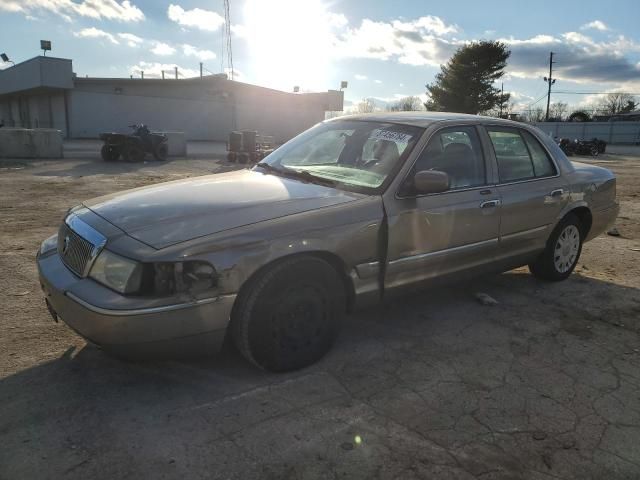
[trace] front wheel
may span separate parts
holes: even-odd
[[[117,146],[104,144],[101,149],[101,156],[104,161],[110,162],[117,161],[120,156],[120,152]]]
[[[336,337],[346,309],[346,300],[343,282],[336,270],[324,260],[309,256],[297,256],[282,261],[260,273],[243,288],[233,312],[231,327],[233,339],[238,349],[249,361],[266,370],[282,372],[302,368],[320,359],[331,347]]]
[[[583,242],[582,226],[578,218],[574,214],[569,214],[561,221],[551,235],[548,241],[545,249],[535,261],[528,266],[533,275],[544,280],[553,281],[558,281],[566,279],[572,272],[577,264],[580,256]]]
[[[168,154],[168,144],[165,142],[163,142],[158,144],[154,147],[153,154],[155,160],[159,161],[163,161],[167,160]]]

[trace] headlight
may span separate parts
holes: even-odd
[[[54,234],[46,239],[42,242],[39,251],[39,255],[44,255],[53,251],[57,249],[57,241],[58,235]]]
[[[159,263],[153,264],[154,271],[153,280],[153,290],[155,294],[162,295],[167,295],[175,293],[188,292],[193,294],[197,294],[211,289],[217,285],[217,274],[214,268],[209,263],[202,261],[184,261],[186,262],[166,263]]]
[[[141,263],[122,257],[107,250],[102,250],[91,269],[89,277],[106,286],[123,294],[163,296],[168,296],[180,293],[199,294],[207,291],[217,286],[217,274],[214,268],[208,262],[200,261]]]
[[[115,254],[107,250],[102,250],[92,267],[89,276],[98,282],[112,289],[124,294],[138,293],[142,278],[143,266],[142,264]]]

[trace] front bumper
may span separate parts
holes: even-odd
[[[92,280],[78,278],[63,263],[57,253],[37,257],[37,261],[41,285],[51,309],[70,327],[87,340],[113,353],[136,357],[155,356],[189,356],[215,353],[221,348],[229,321],[235,295],[222,295],[217,297],[170,305],[148,306],[138,308],[129,301],[126,309],[122,303],[115,308],[90,300],[86,292],[91,292],[90,297],[97,300],[115,296],[114,292],[106,289]]]

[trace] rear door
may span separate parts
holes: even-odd
[[[525,129],[509,127],[487,125],[485,129],[493,147],[498,176],[498,189],[502,202],[498,258],[504,258],[532,252],[544,248],[547,239],[561,211],[568,201],[569,192],[565,181],[559,174],[559,170],[551,155],[533,133]]]
[[[385,200],[388,222],[388,261],[385,274],[385,289],[391,289],[492,262],[498,243],[500,212],[500,199],[497,190],[490,186],[492,174],[488,173],[483,147],[476,127],[468,124],[440,129],[434,133],[410,170],[399,192]],[[412,190],[414,173],[423,170],[437,170],[446,172],[450,179],[450,189],[442,193],[430,194],[419,194]]]

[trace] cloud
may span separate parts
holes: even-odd
[[[160,56],[167,56],[172,55],[176,52],[175,48],[165,43],[156,41],[154,44],[154,48],[150,51],[154,54]]]
[[[87,17],[98,20],[104,19],[121,21],[126,22],[137,22],[143,20],[145,17],[142,11],[128,0],[86,0],[78,2],[73,0],[0,0],[0,9],[12,13],[21,13],[32,18],[32,13],[49,12],[60,16],[66,20],[71,22],[73,16]]]
[[[377,79],[373,81],[377,84],[382,84],[383,82],[381,80]]]
[[[166,78],[174,78],[174,70],[176,66],[178,67],[178,78],[190,78],[199,76],[199,71],[194,69],[184,68],[174,64],[166,64],[155,62],[150,62],[142,61],[135,65],[134,65],[129,68],[130,74],[135,77],[140,76],[140,72],[144,71],[145,78],[162,78],[162,72],[164,69]]]
[[[126,42],[128,46],[133,47],[141,46],[140,45],[144,40],[144,39],[133,34],[129,33],[118,33],[117,35],[118,37]]]
[[[368,58],[382,60],[396,60],[400,63],[418,66],[427,65],[438,66],[442,63],[464,42],[435,35],[435,31],[440,35],[445,35],[457,31],[457,26],[445,24],[440,18],[429,16],[403,22],[396,20],[389,22],[379,22],[364,18],[358,27],[352,28],[348,27],[336,35],[334,44],[335,56],[342,57]]]
[[[408,22],[404,22],[397,20],[393,21],[392,24],[394,28],[400,31],[415,32],[423,34],[426,33],[432,33],[440,36],[452,33],[456,33],[459,29],[457,25],[452,24],[448,25],[439,17],[428,15],[430,16],[424,16]]]
[[[366,75],[356,74],[354,76],[355,79],[360,80],[367,80],[368,77]]]
[[[638,81],[640,77],[640,66],[629,59],[625,53],[640,51],[640,45],[622,36],[617,37],[609,41],[597,42],[585,35],[575,32],[566,32],[559,37],[539,36],[523,40],[503,39],[512,52],[508,63],[507,72],[513,76],[523,78],[533,78],[545,76],[548,72],[548,61],[551,48],[554,53],[554,76],[560,80],[582,83],[593,82],[617,83]]]
[[[119,44],[118,40],[111,34],[102,30],[92,27],[90,28],[86,28],[72,34],[75,36],[81,38],[94,38],[105,39],[114,44]]]
[[[184,44],[183,43],[182,47],[184,55],[188,56],[192,56],[196,57],[202,61],[214,59],[216,58],[216,54],[210,50],[198,49],[192,45]]]
[[[593,21],[585,24],[580,27],[581,30],[585,30],[592,29],[601,31],[605,31],[609,30],[608,26],[603,22],[599,20],[595,20]]]
[[[198,8],[195,8],[191,10],[185,10],[179,5],[170,4],[167,11],[168,18],[173,21],[184,27],[192,27],[207,31],[216,31],[226,22],[222,16],[215,12]]]

